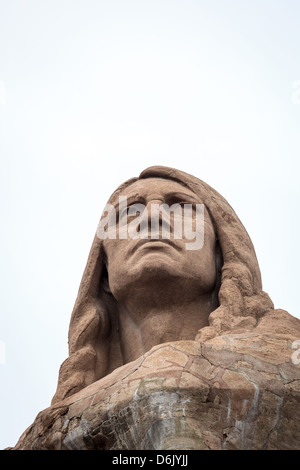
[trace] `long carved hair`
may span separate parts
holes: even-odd
[[[195,332],[195,340],[206,341],[223,334],[252,330],[263,315],[274,307],[269,297],[262,289],[260,270],[253,245],[245,228],[227,201],[216,191],[198,178],[176,169],[160,166],[153,166],[143,171],[138,178],[132,178],[121,185],[111,196],[109,203],[131,184],[138,180],[153,177],[177,181],[191,190],[198,196],[200,202],[206,206],[215,229],[221,256],[219,258],[219,277],[218,294],[219,306],[209,316],[209,325]],[[72,314],[69,329],[69,356],[60,367],[57,390],[52,400],[53,404],[75,393],[124,364],[120,347],[117,311],[116,303],[107,289],[107,274],[102,240],[95,235]]]

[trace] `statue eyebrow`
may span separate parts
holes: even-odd
[[[127,207],[128,207],[133,204],[137,204],[140,203],[144,204],[146,203],[145,199],[141,196],[134,194],[136,195],[128,196],[127,199]],[[119,208],[119,201],[115,201],[113,204],[118,214]]]
[[[193,203],[200,203],[199,199],[192,194],[188,194],[183,192],[177,191],[172,191],[165,194],[164,196],[166,203],[170,205],[174,203],[180,202]],[[140,203],[146,205],[147,201],[145,197],[137,194],[127,196],[127,208],[131,205]],[[118,214],[119,206],[119,201],[117,200],[112,203]],[[152,196],[156,198],[158,196]]]
[[[190,200],[193,202],[199,203],[199,201],[196,197],[191,194],[189,194],[181,192],[175,191],[177,192],[171,192],[166,195],[166,196],[168,200],[172,199],[178,201],[184,202],[184,200],[190,201],[188,200]]]

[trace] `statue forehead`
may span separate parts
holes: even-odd
[[[150,196],[163,196],[172,193],[181,193],[191,197],[196,198],[195,193],[190,189],[184,185],[179,182],[172,180],[164,178],[160,178],[150,177],[151,178],[140,179],[136,181],[130,185],[122,191],[122,195],[126,195],[129,196],[133,195]]]

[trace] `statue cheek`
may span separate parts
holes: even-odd
[[[214,288],[216,283],[217,278],[217,274],[216,255],[215,251],[212,247],[204,246],[202,249],[192,255],[190,260],[189,267],[194,266],[194,272],[195,278],[198,278],[203,290],[207,292]]]

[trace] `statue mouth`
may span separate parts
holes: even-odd
[[[163,249],[169,246],[174,248],[178,251],[182,250],[180,248],[173,240],[169,239],[161,239],[163,238],[156,239],[150,238],[152,239],[145,239],[139,240],[136,244],[134,248],[134,252],[143,247],[155,250],[158,249]]]

